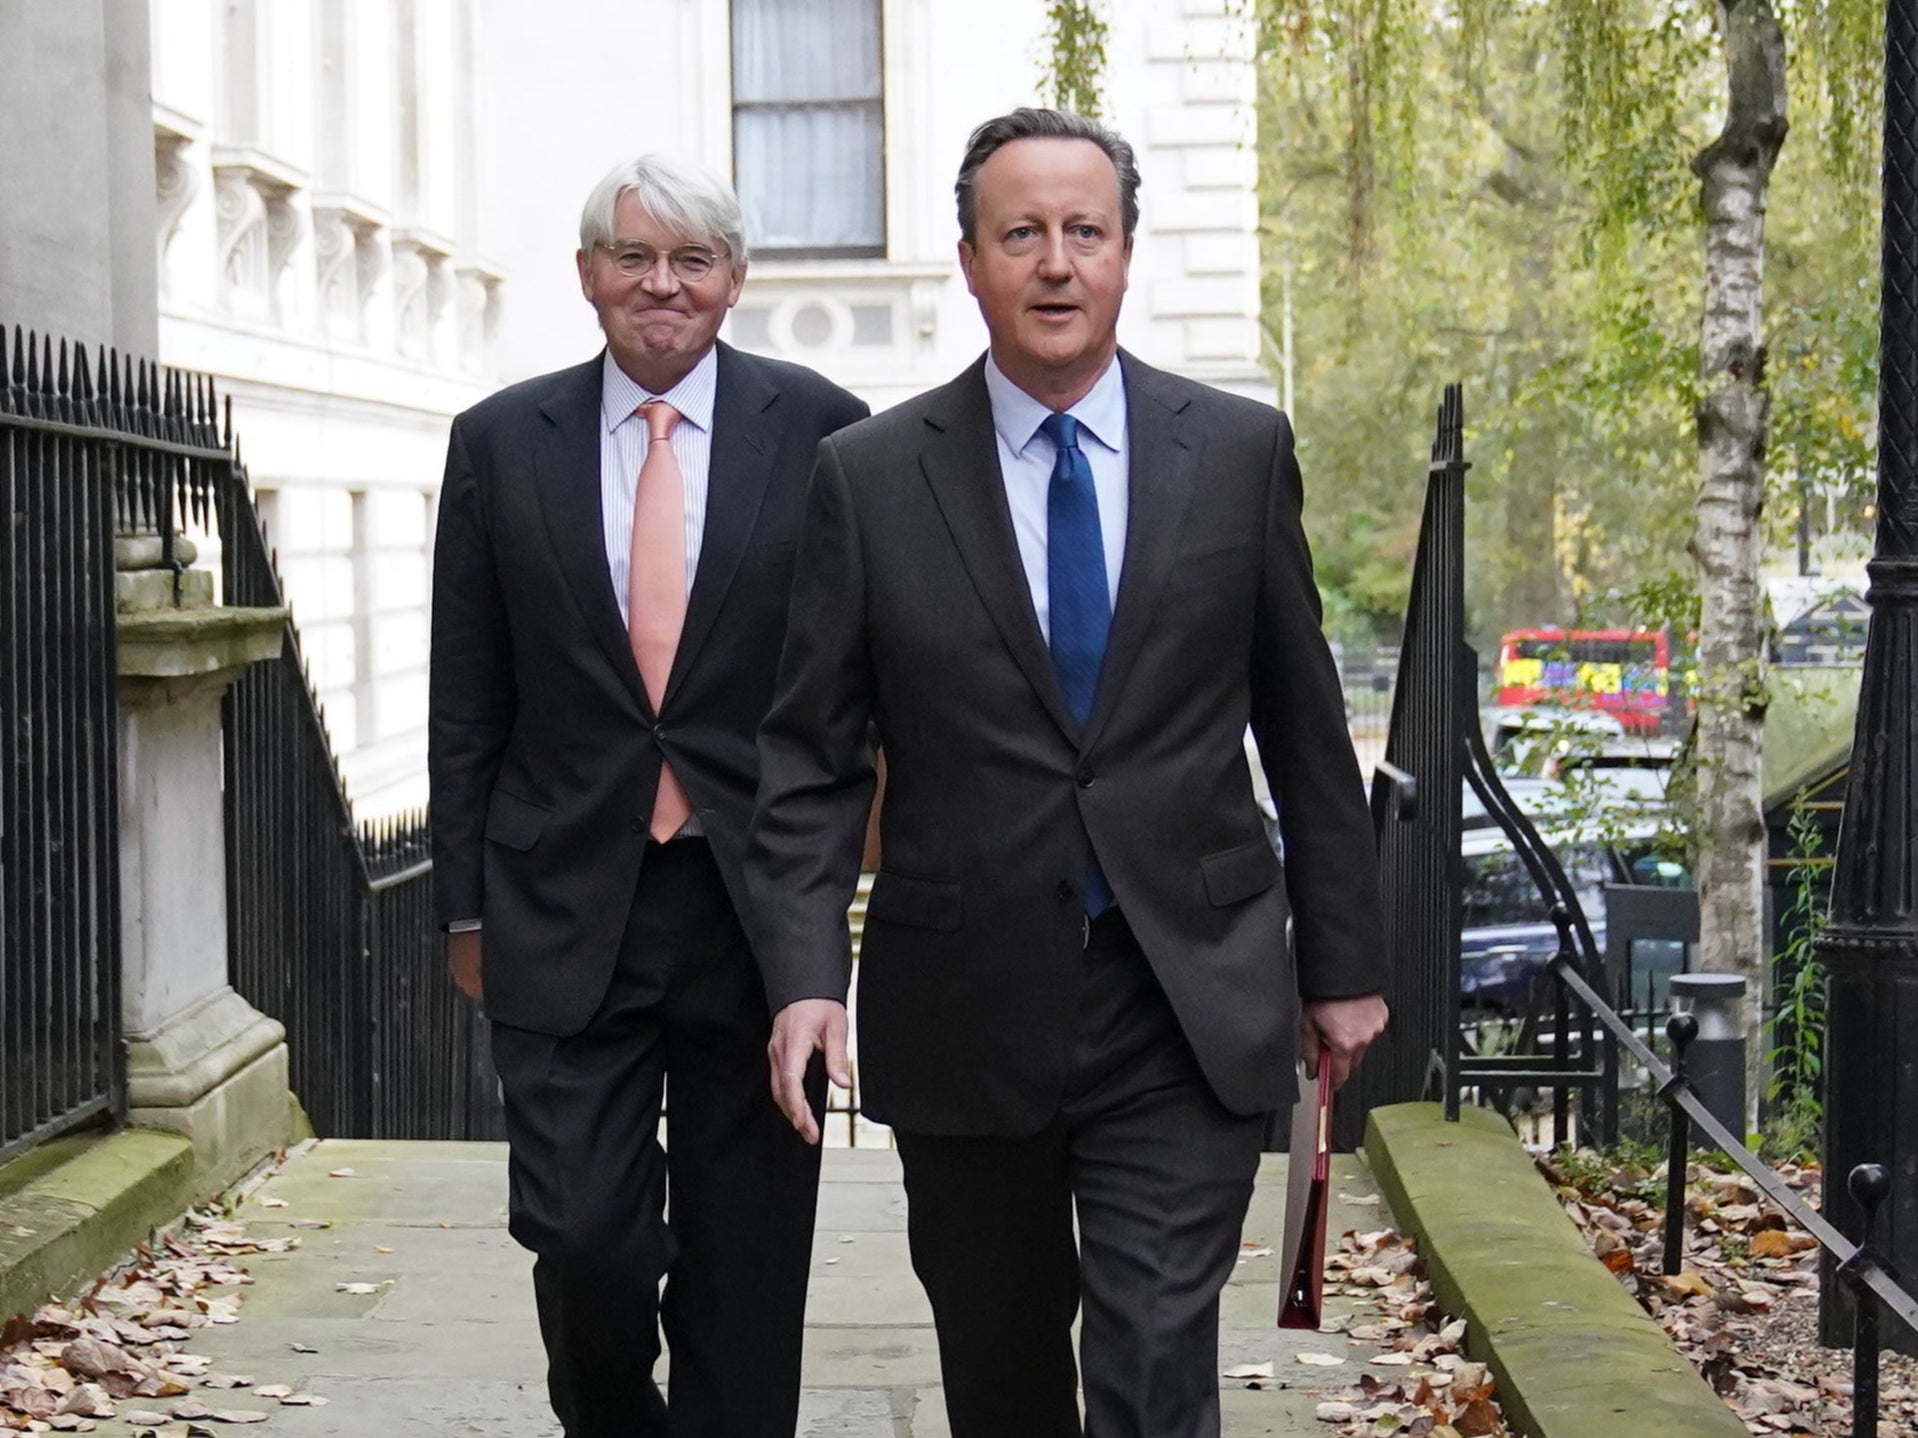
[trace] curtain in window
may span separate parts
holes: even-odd
[[[733,0],[735,177],[753,246],[769,250],[880,249],[884,243],[883,131],[880,0]]]

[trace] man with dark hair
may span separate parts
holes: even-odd
[[[806,368],[736,352],[716,337],[745,280],[747,256],[738,200],[711,175],[653,154],[610,171],[584,205],[576,267],[607,344],[586,363],[511,387],[461,415],[452,426],[435,557],[430,703],[430,764],[437,901],[456,981],[487,1007],[510,1144],[510,1232],[536,1254],[534,1282],[553,1405],[568,1438],[792,1438],[819,1159],[783,1123],[763,1088],[770,1013],[752,953],[742,860],[757,775],[755,733],[770,700],[786,617],[796,532],[817,441],[867,412],[864,403]],[[652,1377],[662,1326],[671,1349],[670,1407]],[[668,1076],[667,1148],[657,1139]]]
[[[960,260],[990,332],[990,352],[952,383],[823,442],[804,526],[779,690],[761,737],[762,783],[748,864],[774,1021],[774,1091],[796,1129],[818,1138],[803,1082],[816,1052],[834,1081],[846,1081],[847,909],[872,782],[869,723],[887,755],[882,862],[867,912],[859,986],[865,1109],[894,1128],[905,1168],[912,1258],[934,1310],[955,1438],[1065,1438],[1082,1433],[1069,1328],[1081,1310],[1085,1430],[1102,1438],[1217,1438],[1217,1295],[1233,1268],[1268,1113],[1294,1097],[1295,1060],[1327,1054],[1340,1081],[1385,1023],[1383,942],[1372,834],[1300,522],[1301,488],[1288,421],[1274,410],[1159,372],[1117,349],[1116,324],[1128,276],[1138,179],[1130,146],[1090,119],[1024,109],[979,127],[959,172]],[[1241,745],[1249,721],[1282,819],[1284,867],[1268,843]]]

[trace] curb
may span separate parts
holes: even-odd
[[[1661,1329],[1590,1252],[1506,1122],[1488,1109],[1465,1108],[1458,1123],[1447,1123],[1438,1104],[1412,1103],[1373,1109],[1368,1119],[1364,1153],[1402,1231],[1417,1236],[1435,1294],[1447,1311],[1468,1320],[1467,1352],[1492,1368],[1509,1424],[1534,1438],[1748,1438],[1747,1430],[1670,1343]]]
[[[136,1244],[146,1241],[154,1229],[173,1223],[195,1200],[195,1157],[191,1142],[181,1135],[149,1130],[129,1130],[76,1142],[53,1164],[33,1152],[0,1169],[0,1320],[31,1312],[52,1296],[64,1296],[117,1264]],[[8,1169],[31,1162],[38,1169],[12,1192],[5,1187]]]

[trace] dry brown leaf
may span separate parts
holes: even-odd
[[[1818,1248],[1818,1241],[1809,1234],[1776,1229],[1767,1229],[1754,1234],[1750,1240],[1749,1251],[1754,1258],[1786,1257]]]
[[[268,1413],[256,1410],[219,1410],[210,1415],[214,1421],[226,1424],[242,1425],[266,1422],[269,1417]]]
[[[1453,1425],[1462,1438],[1486,1438],[1499,1432],[1503,1426],[1502,1417],[1495,1406],[1486,1398],[1480,1397],[1469,1402],[1453,1419]]]

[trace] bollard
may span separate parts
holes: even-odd
[[[1865,1284],[1854,1277],[1851,1286],[1855,1305],[1854,1350],[1854,1403],[1853,1438],[1875,1438],[1878,1433],[1879,1375],[1878,1298]],[[1890,1177],[1882,1166],[1868,1163],[1855,1166],[1848,1176],[1848,1191],[1863,1213],[1863,1230],[1858,1258],[1875,1263],[1876,1218],[1878,1210],[1891,1191]]]
[[[1682,1272],[1688,1166],[1691,1122],[1672,1097],[1688,1078],[1687,1053],[1698,1032],[1698,1022],[1689,1012],[1672,1015],[1666,1025],[1673,1052],[1671,1084],[1661,1093],[1667,1098],[1670,1114],[1667,1191],[1662,1272],[1668,1276],[1675,1276]]]
[[[1675,1013],[1689,1013],[1697,1022],[1696,1036],[1687,1055],[1687,1078],[1710,1113],[1733,1135],[1742,1139],[1746,1132],[1745,1043],[1741,1009],[1748,982],[1741,976],[1711,973],[1673,975],[1669,982]],[[1705,1142],[1702,1133],[1694,1133],[1694,1142]]]

